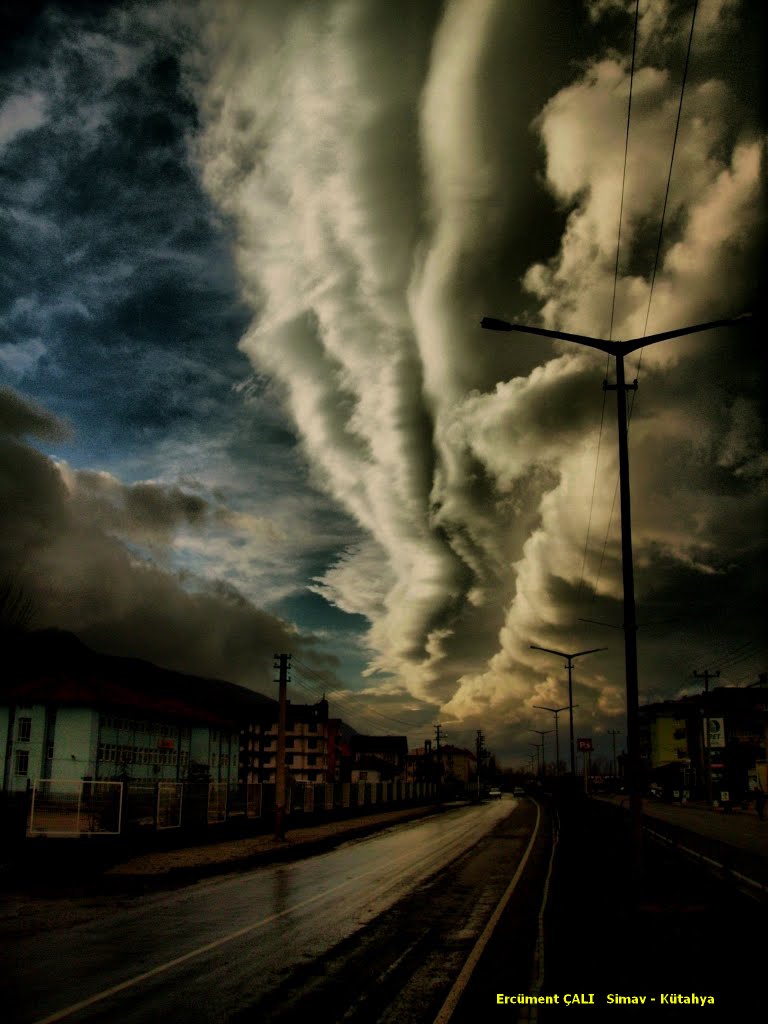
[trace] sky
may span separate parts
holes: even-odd
[[[477,729],[505,768],[525,764],[553,716],[534,707],[567,705],[565,662],[530,645],[569,652],[606,648],[574,662],[575,731],[607,756],[613,729],[624,743],[624,655],[615,394],[601,386],[614,372],[603,354],[569,342],[481,330],[482,316],[618,341],[761,310],[765,273],[765,107],[761,93],[765,15],[757,3],[707,0],[689,1],[640,0],[636,41],[634,0],[420,0],[204,0],[78,3],[4,3],[0,95],[0,571],[31,597],[35,626],[70,629],[93,648],[235,682],[274,696],[273,654],[291,652],[293,701],[329,699],[332,711],[363,732],[404,734],[419,747],[440,722],[445,741],[473,747]],[[754,323],[655,344],[628,358],[632,511],[641,703],[697,691],[693,671],[719,670],[726,685],[747,685],[766,669],[766,389],[759,327]]]

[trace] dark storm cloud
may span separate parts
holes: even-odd
[[[50,5],[33,24],[16,67],[5,77],[6,105],[16,111],[17,130],[5,148],[0,193],[4,264],[0,285],[0,357],[13,376],[59,412],[88,420],[93,443],[98,444],[95,426],[106,444],[131,439],[138,444],[191,421],[226,418],[229,390],[246,365],[233,346],[246,320],[235,292],[225,240],[187,159],[187,141],[196,126],[196,110],[181,87],[178,54],[182,42],[182,13],[169,4],[152,8],[92,5],[78,9]],[[37,118],[23,123],[19,111],[34,109]]]
[[[631,11],[625,3],[514,5],[493,0],[453,1],[414,26],[409,5],[294,5],[284,17],[238,4],[205,6],[207,48],[197,67],[202,130],[199,153],[205,187],[236,227],[238,268],[256,316],[242,349],[280,382],[316,480],[354,517],[365,534],[316,581],[318,591],[337,606],[370,619],[371,674],[391,673],[415,695],[438,701],[466,727],[475,723],[477,707],[494,708],[500,722],[520,723],[536,696],[555,699],[562,679],[529,655],[529,643],[537,636],[560,648],[579,647],[577,620],[592,606],[610,623],[621,620],[620,550],[612,527],[616,461],[613,406],[601,411],[604,358],[524,336],[490,336],[477,328],[484,313],[595,335],[607,333],[611,312],[632,31]],[[757,554],[752,522],[764,507],[764,467],[749,431],[759,413],[752,384],[742,385],[748,354],[716,336],[645,353],[632,427],[638,595],[651,612],[653,588],[674,564],[681,576],[700,572],[725,601],[738,592],[723,564]],[[741,29],[741,5],[717,0],[702,7],[679,147],[649,331],[737,312],[755,291],[762,128],[749,107],[750,69],[728,70],[727,51]],[[640,335],[666,179],[687,22],[679,6],[660,1],[643,8],[613,337]],[[621,713],[622,657],[617,644],[609,656],[586,667],[583,715]],[[661,660],[647,666],[655,678],[665,673]],[[734,526],[737,505],[747,522]]]
[[[77,512],[85,514],[107,532],[115,532],[122,536],[150,540],[169,540],[177,529],[184,526],[199,527],[213,520],[215,514],[208,502],[197,494],[186,492],[178,487],[144,482],[126,485],[108,474],[81,470],[68,476]]]
[[[216,579],[299,610],[296,580],[305,569],[315,617],[322,600],[366,624],[367,699],[407,692],[454,720],[454,739],[476,726],[508,749],[526,742],[532,703],[562,703],[563,672],[528,647],[536,639],[560,650],[609,645],[610,651],[579,666],[579,724],[598,731],[622,713],[623,673],[620,633],[578,619],[622,620],[613,403],[601,393],[605,359],[540,337],[489,334],[478,327],[486,313],[586,334],[607,334],[612,313],[633,20],[630,0],[512,4],[504,0],[452,0],[448,3],[212,0],[195,4],[52,6],[33,21],[1,93],[0,138],[9,171],[0,185],[8,258],[0,276],[0,364],[26,392],[79,427],[92,473],[52,463],[17,440],[8,458],[35,467],[35,486],[17,499],[28,511],[39,494],[41,549],[56,580],[55,556],[72,576],[80,607],[96,608],[68,550],[82,543],[86,566],[114,560],[126,607],[106,617],[112,634],[128,647],[147,593],[199,624],[200,595],[162,597],[175,579],[157,565],[184,565],[220,588],[205,598],[241,607]],[[641,634],[643,681],[671,693],[680,683],[679,649],[703,659],[720,612],[723,638],[754,629],[747,582],[763,601],[764,553],[755,530],[765,513],[764,377],[756,367],[756,345],[717,331],[644,351],[630,427],[635,551],[641,625],[677,617],[681,633]],[[699,13],[648,331],[740,312],[754,300],[763,279],[765,128],[756,89],[755,6],[731,0],[706,0]],[[687,5],[657,0],[642,5],[612,336],[630,337],[643,332],[690,16]],[[58,545],[58,498],[62,485],[71,519]],[[303,473],[328,496],[321,501],[295,482]],[[83,629],[109,631],[89,610]],[[257,375],[241,383],[246,355]],[[128,445],[134,473],[120,472]],[[316,534],[311,552],[294,538]],[[77,534],[74,509],[90,529]]]
[[[269,690],[273,650],[302,650],[311,658],[309,646],[287,623],[257,608],[231,585],[162,570],[155,560],[138,557],[136,547],[125,546],[127,541],[151,546],[170,541],[176,528],[202,529],[212,511],[202,499],[179,488],[152,484],[124,485],[107,474],[72,471],[56,464],[21,440],[3,439],[0,443],[0,485],[3,525],[0,535],[0,575],[13,580],[31,601],[35,626],[67,628],[100,650],[142,657],[179,670],[220,677]],[[0,422],[17,435],[56,422],[7,388],[0,395]]]
[[[24,398],[11,388],[3,386],[0,390],[0,434],[18,438],[31,436],[50,441],[62,440],[70,434],[68,427],[44,408]]]

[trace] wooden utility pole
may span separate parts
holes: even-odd
[[[617,771],[616,748],[616,736],[620,734],[619,730],[607,730],[608,734],[612,736],[612,752],[613,756],[612,761],[612,773],[615,780],[618,774]]]
[[[711,806],[713,802],[713,787],[709,727],[708,709],[704,707],[702,713],[702,737],[706,792],[707,803]],[[704,679],[704,691],[707,695],[709,691],[709,682],[711,678],[719,678],[720,670],[713,672],[706,670],[700,673],[694,669],[693,678]]]
[[[276,769],[275,812],[275,839],[282,842],[285,838],[286,796],[286,773],[285,756],[287,689],[291,654],[274,654],[275,662],[274,666],[279,672],[279,677],[275,682],[279,683],[278,700],[278,723]]]
[[[481,730],[476,730],[476,772],[477,794],[479,800],[481,793],[481,766],[484,753],[484,749],[483,745],[484,737]]]
[[[698,671],[694,671],[693,674],[694,678],[699,678],[704,680],[705,693],[709,693],[709,683],[710,679],[720,677],[720,670],[713,672],[708,671],[710,670],[706,670],[700,674]]]
[[[439,800],[442,793],[442,780],[443,776],[442,753],[441,740],[443,736],[441,723],[434,726],[435,736],[436,756],[438,799]]]

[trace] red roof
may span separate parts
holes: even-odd
[[[145,661],[100,654],[89,649],[73,636],[59,631],[48,630],[30,634],[14,651],[14,668],[6,672],[0,684],[0,696],[18,703],[54,703],[60,705],[87,706],[99,709],[142,711],[163,717],[233,729],[253,708],[275,703],[268,698],[239,686],[218,680],[209,680],[164,669]]]

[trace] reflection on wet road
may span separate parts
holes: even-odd
[[[293,969],[316,958],[377,916],[480,839],[516,807],[514,800],[508,799],[481,806],[467,807],[394,829],[307,860],[263,868],[148,899],[107,919],[22,940],[0,963],[2,1005],[16,1005],[19,1024],[52,1024],[57,1020],[141,1022],[164,1020],[205,1024],[224,1020],[279,985]]]

